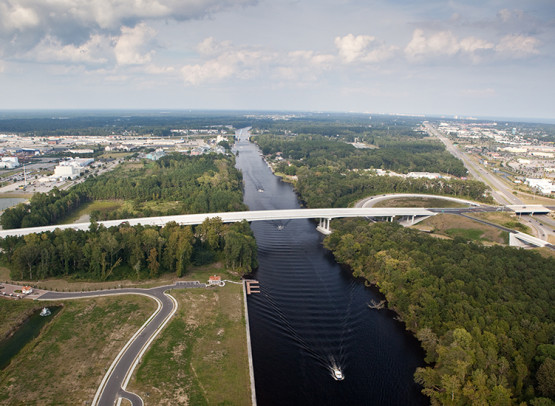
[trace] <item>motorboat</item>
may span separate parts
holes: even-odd
[[[260,187],[261,188],[256,189],[259,190],[257,191],[261,193],[264,192],[264,189]]]
[[[340,381],[344,380],[344,375],[340,368],[336,366],[335,366],[333,367],[332,368],[332,376],[335,380]]]
[[[40,315],[41,316],[45,317],[50,315],[51,313],[51,311],[46,307],[45,307],[41,310]]]

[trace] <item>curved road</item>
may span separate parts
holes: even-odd
[[[479,204],[475,202],[468,200],[453,197],[438,195],[424,194],[420,194],[401,193],[397,194],[385,194],[374,196],[372,196],[359,200],[355,205],[356,208],[368,208],[372,207],[377,203],[384,200],[389,200],[395,198],[401,197],[405,197],[428,198],[433,198],[447,200],[470,205],[471,206],[479,206]]]
[[[198,282],[178,282],[174,284],[149,289],[127,288],[115,290],[107,290],[92,292],[47,292],[37,299],[42,300],[58,300],[77,299],[104,296],[131,294],[145,295],[157,301],[159,307],[127,343],[116,357],[103,379],[96,393],[92,403],[93,406],[112,406],[122,398],[126,398],[135,406],[143,406],[143,401],[138,395],[128,392],[125,389],[136,366],[146,350],[157,335],[177,310],[178,304],[176,300],[165,291],[178,288],[198,288],[207,286]]]

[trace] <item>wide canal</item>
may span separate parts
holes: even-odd
[[[339,266],[321,245],[322,237],[315,229],[316,225],[308,220],[253,222],[252,227],[258,246],[259,269],[254,273],[254,278],[260,281],[261,293],[250,295],[248,301],[255,380],[258,405],[424,405],[429,403],[413,380],[415,369],[424,364],[424,355],[416,339],[406,332],[403,325],[394,319],[394,314],[387,310],[372,310],[367,305],[372,299],[380,301],[377,293]],[[262,158],[259,149],[247,139],[236,142],[237,166],[242,172],[245,184],[244,200],[251,210],[299,208],[299,204],[292,187],[274,176]],[[346,379],[338,382],[332,378],[330,367],[334,363],[343,370]]]

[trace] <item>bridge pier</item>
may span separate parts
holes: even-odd
[[[328,235],[332,233],[330,226],[330,224],[331,218],[320,218],[319,220],[319,224],[317,227],[317,231],[325,235]]]

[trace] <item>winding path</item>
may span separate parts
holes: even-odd
[[[159,306],[156,310],[126,344],[116,357],[103,378],[92,402],[93,406],[100,406],[120,404],[122,398],[126,398],[135,406],[143,406],[143,400],[137,395],[125,390],[135,368],[145,352],[158,334],[169,321],[177,310],[178,304],[176,300],[165,291],[178,288],[201,288],[207,285],[196,282],[178,282],[174,284],[147,289],[133,288],[127,288],[115,290],[105,290],[93,292],[48,292],[39,297],[38,300],[66,300],[118,295],[133,294],[143,295],[154,299]]]

